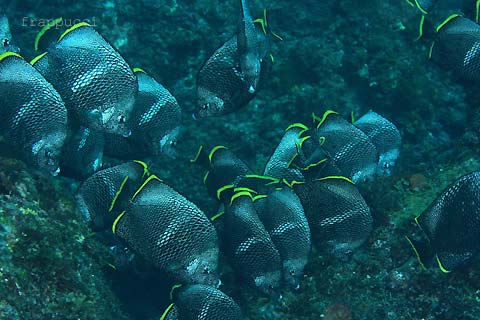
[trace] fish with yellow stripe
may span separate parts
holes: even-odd
[[[193,114],[194,119],[230,114],[246,106],[258,91],[259,87],[265,76],[271,60],[266,58],[269,47],[266,26],[266,13],[264,18],[253,20],[245,0],[241,0],[241,17],[236,34],[229,39],[206,60],[197,74],[196,88],[196,110]]]
[[[310,228],[302,205],[299,198],[292,189],[286,187],[275,189],[267,195],[255,195],[254,201],[258,216],[269,234],[274,244],[280,255],[282,262],[283,280],[289,286],[296,289],[300,288],[300,282],[303,276],[304,268],[308,261],[311,249],[311,237]]]
[[[480,80],[480,26],[476,23],[466,18],[459,14],[453,14],[437,27],[436,32],[435,39],[431,47],[430,54],[432,60],[442,67],[453,72],[458,77],[465,80],[476,81]]]
[[[430,205],[426,210],[415,219],[422,232],[422,239],[407,238],[412,246],[422,266],[427,267],[436,266],[444,272],[449,272],[460,266],[465,265],[478,255],[479,251],[480,231],[480,172],[476,171],[461,177],[455,181],[442,192]]]
[[[329,176],[302,183],[294,184],[293,189],[298,196],[301,202],[311,229],[313,244],[319,249],[323,249],[332,254],[341,258],[345,258],[355,249],[365,242],[371,233],[373,221],[370,209],[353,182],[348,178],[341,176]]]
[[[96,231],[101,231],[108,230],[118,214],[124,210],[129,200],[133,194],[148,176],[148,167],[144,162],[138,161],[132,161],[101,170],[97,172],[83,182],[79,188],[76,197],[77,205],[80,212],[89,226]]]
[[[214,227],[210,221],[198,207],[176,191],[164,183],[154,175],[150,175],[132,196],[128,205],[116,218],[112,224],[112,232],[125,242],[130,249],[150,262],[158,269],[162,271],[176,281],[184,283],[200,283],[214,286],[219,284],[218,271],[218,257],[219,251],[217,234]]]
[[[31,62],[39,71],[56,89],[64,100],[72,123],[93,129],[125,136],[130,135],[130,130],[127,126],[133,107],[137,91],[137,82],[131,69],[119,53],[89,24],[82,22],[71,27],[62,34],[54,45],[49,48],[47,52],[40,55]]]
[[[133,68],[138,84],[138,92],[132,113],[127,123],[127,127],[131,129],[131,135],[127,137],[111,134],[106,134],[105,154],[117,158],[127,158],[157,155],[165,155],[171,158],[175,158],[177,154],[177,144],[181,132],[182,112],[181,108],[173,95],[168,90],[142,69],[138,68]]]
[[[340,114],[332,110],[326,110],[322,117],[315,117],[316,123],[316,130],[312,134],[314,141],[320,141],[321,147],[327,154],[328,159],[322,172],[325,175],[339,175],[347,177],[354,182],[364,181],[372,178],[376,174],[379,158],[378,150],[366,134],[343,118]]]
[[[172,289],[172,302],[160,318],[160,320],[190,320],[194,319],[203,320],[242,320],[246,319],[237,303],[229,296],[218,289],[210,286],[198,284],[192,285],[183,285],[176,289]]]
[[[280,255],[267,231],[258,216],[256,210],[251,192],[243,190],[233,194],[229,204],[225,206],[225,212],[219,219],[222,224],[222,230],[220,236],[224,252],[229,259],[237,274],[249,284],[264,293],[273,296],[278,295],[282,280],[282,265]]]
[[[15,155],[17,155],[30,164],[56,176],[60,171],[59,163],[61,150],[67,135],[67,110],[61,96],[49,82],[34,68],[19,55],[13,52],[0,53],[0,133]]]

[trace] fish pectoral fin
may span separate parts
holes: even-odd
[[[422,268],[425,270],[435,264],[435,255],[430,246],[426,241],[416,240],[407,236],[406,238],[407,240],[410,244]]]

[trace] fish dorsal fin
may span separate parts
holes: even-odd
[[[150,176],[150,171],[149,173],[148,165],[144,162],[140,160],[133,160],[133,162],[138,164],[142,166],[143,168],[142,180],[145,176]]]
[[[45,56],[48,52],[43,52],[45,53],[40,54],[33,58],[30,62],[31,65],[34,66],[36,62],[37,62]]]
[[[324,177],[316,179],[317,181],[334,180],[343,180],[348,182],[354,185],[355,184],[352,180],[347,177],[343,176],[328,176]]]
[[[91,27],[93,26],[86,22],[79,22],[68,29],[63,33],[60,36],[57,42],[63,41],[61,40],[67,35],[73,31],[82,27]]]
[[[317,125],[317,129],[326,121],[327,117],[333,114],[337,114],[338,115],[339,113],[333,110],[328,109],[330,110],[325,111],[321,118],[320,118],[318,123]],[[315,117],[314,119],[316,120]]]
[[[210,164],[211,164],[214,154],[219,150],[224,149],[228,149],[227,147],[220,145],[213,147],[210,152],[208,156],[208,157]]]
[[[457,13],[453,13],[455,14],[452,14],[448,17],[441,23],[437,26],[436,31],[437,33],[447,24],[452,20],[458,17],[460,17],[464,15]]]
[[[42,28],[37,34],[35,38],[34,45],[35,52],[39,50],[39,45],[40,41],[45,34],[55,26],[56,26],[61,23],[63,19],[61,17],[50,21],[44,26]]]
[[[146,185],[148,185],[151,181],[156,180],[160,182],[162,182],[162,180],[157,177],[157,176],[153,174],[149,176],[142,184],[134,194],[131,199],[132,200],[134,200],[139,193],[144,189]]]
[[[132,69],[133,73],[142,73],[147,74],[147,73],[144,69],[136,67]]]
[[[23,59],[18,53],[7,51],[9,52],[5,52],[1,54],[0,55],[0,62],[4,60],[5,58],[10,57],[14,57],[18,58]]]

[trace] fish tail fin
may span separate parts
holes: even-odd
[[[204,145],[200,145],[195,155],[190,161],[192,163],[194,163],[206,168],[209,168],[210,166],[209,154],[207,152],[203,146]]]
[[[37,34],[35,38],[34,45],[34,47],[35,51],[39,51],[40,48],[45,49],[52,43],[54,43],[56,38],[58,37],[59,30],[59,26],[63,26],[63,20],[60,16],[60,18],[49,20],[47,24],[44,26],[42,28]],[[46,47],[45,48],[41,47],[41,43],[48,43]],[[44,39],[47,38],[47,40],[42,41],[42,39]]]

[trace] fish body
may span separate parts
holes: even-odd
[[[101,170],[92,175],[82,183],[77,193],[76,198],[77,204],[81,214],[87,223],[92,229],[102,231],[110,228],[117,215],[125,209],[126,204],[134,193],[142,183],[146,175],[147,169],[146,164],[138,161],[132,161],[123,164]]]
[[[43,170],[55,175],[59,173],[59,163],[60,153],[67,134],[67,111],[64,103],[60,95],[46,79],[34,68],[16,53],[6,52],[0,55],[0,116],[2,120],[0,124],[0,132],[4,137],[6,142],[11,145],[14,152],[19,154],[25,161]]]
[[[373,220],[368,206],[356,187],[350,179],[339,176],[333,176],[314,180],[306,183],[294,185],[294,190],[298,196],[301,202],[311,229],[313,244],[338,257],[344,257],[348,255],[355,249],[365,242],[372,230],[372,226]]]
[[[236,35],[228,40],[218,49],[213,54],[202,66],[197,76],[197,110],[194,114],[194,118],[201,118],[213,116],[220,116],[234,112],[247,104],[253,98],[255,93],[250,93],[248,84],[244,81],[244,77],[240,70]]]
[[[458,179],[445,189],[416,220],[417,224],[425,234],[427,241],[411,241],[421,263],[425,266],[437,265],[442,271],[447,272],[451,271],[457,267],[465,264],[479,254],[480,228],[480,172],[473,172]]]
[[[19,53],[20,49],[16,46],[13,40],[9,25],[8,18],[0,13],[0,54],[4,53],[5,52],[12,52]]]
[[[103,151],[105,142],[104,133],[100,131],[90,129],[82,126],[70,133],[66,141],[62,150],[61,161],[61,169],[62,175],[70,176],[83,179],[92,175],[103,167]]]
[[[173,293],[173,301],[175,309],[172,313],[176,314],[174,319],[172,315],[172,319],[185,320],[197,319],[200,320],[241,320],[245,319],[237,303],[230,297],[221,291],[213,287],[199,284],[194,285],[186,285],[174,290]]]
[[[49,49],[48,53],[35,60],[34,65],[40,72],[57,90],[64,100],[69,113],[78,124],[91,129],[127,136],[131,133],[127,126],[133,107],[137,91],[137,83],[133,72],[123,58],[111,46],[106,40],[89,25],[84,22],[71,27],[61,36],[56,44]]]
[[[335,112],[329,110],[324,113],[322,120],[318,123],[316,133],[316,140],[322,139],[324,141],[321,147],[326,151],[329,156],[329,163],[330,169],[325,169],[328,175],[341,175],[350,178],[353,182],[364,181],[372,178],[376,173],[379,157],[378,152],[372,142],[367,135],[347,121]]]
[[[176,100],[171,93],[153,78],[141,70],[135,73],[138,84],[138,91],[132,113],[127,123],[127,127],[132,131],[130,137],[124,137],[112,134],[107,134],[106,154],[111,156],[119,158],[158,155],[162,154],[172,158],[176,158],[176,146],[180,136],[182,116],[180,107]]]
[[[250,193],[245,192],[241,192],[232,196],[232,203],[225,208],[225,214],[221,217],[223,224],[223,230],[222,241],[225,245],[227,256],[229,256],[232,264],[237,273],[246,281],[264,293],[269,294],[275,294],[280,287],[282,274],[282,266],[280,256],[270,236],[258,216]]]
[[[458,77],[465,80],[476,81],[480,80],[480,26],[472,21],[459,15],[452,15],[443,22],[437,29],[435,40],[431,49],[431,59],[444,68],[452,71]]]
[[[364,115],[354,122],[354,126],[356,127],[366,134],[375,147],[379,154],[379,159],[376,173],[379,175],[390,175],[397,159],[399,158],[401,143],[401,137],[400,132],[393,123],[373,111],[369,111]]]
[[[117,217],[112,227],[113,232],[129,246],[132,250],[152,263],[155,267],[164,272],[175,280],[184,283],[200,283],[214,286],[219,283],[218,272],[218,255],[219,251],[217,235],[214,227],[202,211],[180,194],[154,176],[150,176],[133,196],[131,201],[123,213]]]
[[[265,197],[255,201],[258,215],[270,236],[281,257],[283,268],[283,280],[290,286],[294,288],[298,288],[303,275],[304,268],[308,261],[311,248],[311,238],[310,229],[300,200],[293,190],[289,188],[284,188],[280,190],[275,190]]]

